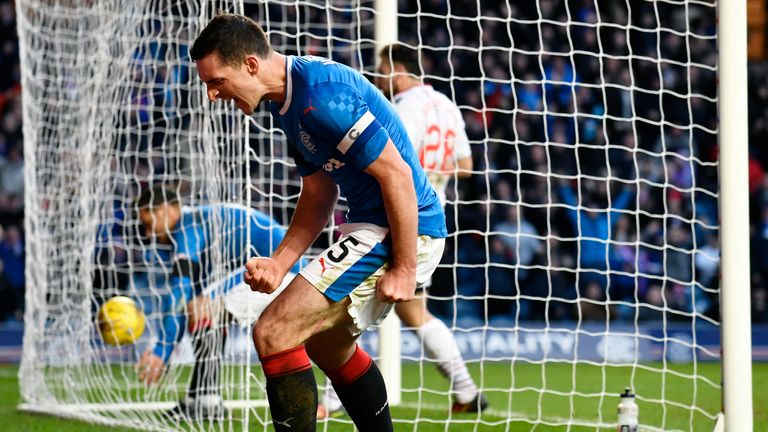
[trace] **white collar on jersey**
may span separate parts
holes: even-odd
[[[404,91],[398,93],[393,96],[393,102],[397,103],[406,95],[410,93],[415,93],[416,91],[423,90],[427,88],[433,88],[430,84],[421,83],[410,88]]]
[[[286,98],[284,103],[279,113],[280,115],[284,115],[290,107],[292,96],[292,56],[286,56]]]

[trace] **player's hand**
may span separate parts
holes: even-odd
[[[378,299],[383,302],[390,303],[400,303],[409,301],[413,299],[416,286],[416,280],[415,271],[410,271],[402,269],[393,268],[383,274],[378,280],[376,286],[376,294]]]
[[[267,294],[274,292],[279,286],[286,272],[282,270],[278,263],[274,259],[268,258],[250,258],[245,265],[244,281],[250,286],[252,291],[261,292]]]
[[[151,349],[144,352],[136,366],[139,373],[139,380],[147,384],[147,385],[152,384],[158,381],[162,375],[164,370],[164,363],[161,358],[153,353]]]

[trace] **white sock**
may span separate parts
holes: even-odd
[[[429,359],[435,361],[439,371],[452,383],[454,396],[458,403],[469,403],[478,395],[478,389],[468,370],[452,334],[446,325],[440,320],[435,318],[422,325],[417,331],[423,342],[425,351]]]
[[[200,404],[202,406],[210,406],[215,407],[220,405],[223,400],[220,394],[204,394],[193,398],[186,397],[185,401],[188,405],[192,405],[196,403]]]
[[[325,387],[326,390],[321,402],[325,407],[328,413],[334,412],[342,409],[342,404],[335,390],[328,379],[327,379]]]

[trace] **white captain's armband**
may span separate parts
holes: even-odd
[[[373,114],[368,110],[347,132],[343,138],[337,146],[337,148],[342,154],[346,154],[349,149],[365,130],[374,122],[375,118]]]

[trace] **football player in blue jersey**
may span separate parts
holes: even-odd
[[[451,178],[466,178],[471,176],[473,163],[471,150],[461,112],[452,100],[423,82],[420,77],[422,73],[418,51],[403,44],[391,44],[380,49],[378,73],[376,84],[386,96],[392,99],[394,106],[405,126],[421,164],[442,202],[446,202],[446,189]],[[414,331],[422,342],[424,351],[429,360],[434,362],[440,372],[451,384],[454,401],[450,410],[455,413],[477,412],[487,408],[488,403],[480,392],[469,371],[451,331],[441,320],[433,316],[426,307],[426,295],[418,291],[413,300],[395,305],[395,312],[406,328]],[[331,386],[327,391],[317,416],[334,416],[342,411],[341,403]]]
[[[340,194],[346,198],[349,209],[340,239],[307,265],[266,309],[254,327],[253,338],[266,378],[267,393],[275,431],[314,431],[316,427],[317,389],[310,358],[326,373],[357,428],[366,431],[393,431],[383,378],[368,354],[357,345],[356,339],[368,326],[384,318],[396,303],[412,300],[415,288],[427,282],[439,262],[445,244],[446,228],[441,201],[428,181],[402,123],[389,101],[357,71],[323,58],[288,56],[273,51],[259,25],[247,17],[222,13],[214,18],[197,38],[190,52],[210,100],[232,100],[241,111],[250,115],[263,99],[267,102],[277,125],[283,130],[302,179],[302,188],[292,221],[283,240],[270,258],[258,258],[247,261],[244,278],[254,291],[272,293],[285,275],[326,226]]]
[[[227,333],[227,324],[235,320],[244,324],[253,323],[276,294],[253,293],[243,282],[242,266],[251,255],[268,257],[284,237],[285,229],[269,216],[254,209],[228,204],[205,205],[192,207],[182,206],[175,191],[158,184],[142,193],[137,200],[136,207],[147,238],[152,247],[146,249],[144,260],[149,267],[170,269],[170,275],[165,272],[153,272],[157,286],[168,286],[169,292],[162,298],[157,343],[142,355],[137,365],[140,379],[149,385],[159,380],[172,353],[187,327],[192,340],[195,362],[187,395],[171,413],[195,419],[221,419],[224,413],[219,383],[220,365]],[[301,258],[286,272],[281,287],[285,287],[305,263]],[[223,267],[216,269],[228,276],[214,280],[211,256],[217,256]]]

